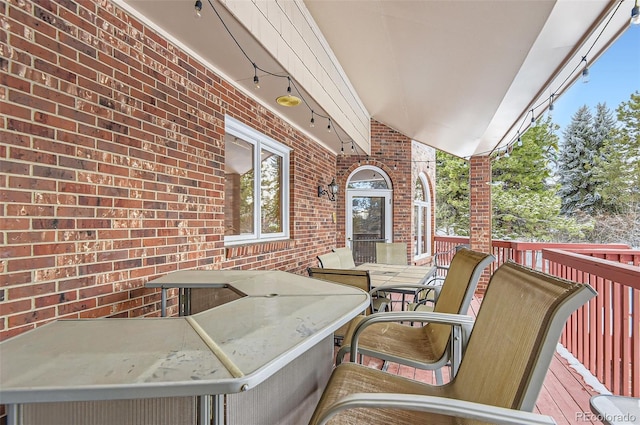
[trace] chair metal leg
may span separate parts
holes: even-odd
[[[438,385],[442,385],[443,383],[442,369],[436,369],[434,372],[436,380],[436,384]]]

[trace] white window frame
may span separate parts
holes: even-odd
[[[254,185],[255,200],[254,205],[254,230],[253,234],[232,235],[224,236],[225,245],[234,245],[268,241],[289,239],[290,207],[289,185],[290,167],[290,148],[231,117],[226,114],[225,119],[225,133],[240,138],[253,145],[255,150],[254,161],[255,178]],[[260,177],[261,153],[264,149],[282,158],[282,201],[281,210],[283,232],[262,234],[261,221]]]
[[[414,236],[418,242],[424,234],[426,242],[426,252],[421,252],[418,254],[414,254],[414,259],[421,259],[430,256],[432,251],[430,234],[431,230],[431,206],[428,180],[425,174],[421,172],[418,177],[422,184],[424,201],[419,201],[414,199],[413,204],[414,207],[418,207],[418,220],[419,226],[414,229]],[[424,217],[420,213],[424,208],[427,213],[426,222],[423,222],[422,217]],[[414,190],[417,189],[414,182]]]
[[[385,212],[385,238],[387,242],[393,242],[393,187],[390,179],[386,172],[376,166],[364,165],[351,172],[348,177],[346,185],[346,203],[345,207],[346,215],[346,219],[345,246],[352,248],[353,228],[353,215],[352,206],[354,197],[384,197],[386,205]],[[378,174],[383,177],[387,184],[387,189],[350,189],[349,185],[354,175],[363,170],[369,170]]]

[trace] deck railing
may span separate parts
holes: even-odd
[[[627,245],[569,244],[550,244],[492,240],[492,253],[497,259],[492,265],[492,271],[507,260],[512,260],[521,264],[573,281],[590,284],[598,292],[597,296],[570,317],[560,341],[592,374],[614,394],[640,397],[640,250],[631,250]],[[436,252],[445,251],[457,245],[469,243],[469,238],[436,236],[435,241]]]
[[[640,268],[636,265],[612,261],[585,254],[553,249],[544,249],[542,255],[550,273],[574,281],[589,284],[598,292],[597,296],[571,316],[566,325],[560,342],[602,383],[614,394],[640,397]],[[636,258],[635,263],[640,259],[640,250],[630,256]],[[630,255],[621,252],[618,258],[622,259]]]

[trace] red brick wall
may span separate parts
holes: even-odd
[[[336,157],[234,88],[188,54],[109,2],[0,2],[0,198],[0,256],[0,340],[60,317],[129,317],[159,314],[159,292],[143,288],[146,281],[177,269],[214,268],[280,269],[300,273],[315,262],[315,256],[336,246],[335,203],[316,196],[317,185],[335,175]],[[223,138],[226,113],[291,147],[291,240],[227,248],[223,244],[224,163]],[[378,149],[388,151],[386,143],[400,143],[403,147],[396,159],[404,170],[410,146],[406,139],[390,132],[388,141],[377,140]],[[410,189],[400,180],[398,207],[407,205]],[[396,238],[407,241],[409,228],[401,227]],[[175,300],[171,298],[169,313],[176,314]]]
[[[338,183],[342,191],[344,190],[348,176],[359,167],[365,165],[372,165],[378,167],[388,174],[393,186],[393,242],[405,242],[408,246],[408,260],[413,261],[412,247],[413,223],[413,193],[415,178],[419,169],[423,170],[435,180],[435,173],[428,170],[425,164],[413,161],[414,154],[419,160],[429,155],[435,157],[435,151],[431,148],[424,147],[425,153],[416,154],[412,148],[412,140],[406,136],[377,121],[371,120],[371,155],[339,155],[337,161]],[[346,214],[345,196],[341,195],[338,200],[338,212],[337,243],[344,247],[346,230]],[[422,151],[418,146],[415,150]]]
[[[470,166],[470,240],[471,248],[480,252],[491,253],[492,210],[491,201],[491,160],[489,156],[475,156],[470,158],[469,164]],[[486,289],[489,278],[489,267],[483,275],[478,285],[477,290],[478,293],[483,293]]]

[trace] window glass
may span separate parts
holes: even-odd
[[[261,154],[262,158],[261,165],[261,201],[262,221],[261,228],[263,233],[275,233],[282,232],[282,157],[263,149]]]
[[[421,179],[419,177],[416,181],[416,186],[414,192],[414,200],[419,201],[424,201],[425,197],[424,196],[424,190]]]
[[[284,239],[289,237],[288,225],[289,221],[288,177],[289,173],[289,148],[283,145],[230,117],[225,118],[225,198],[224,205],[225,243],[230,244],[264,240]]]
[[[414,225],[413,246],[414,256],[419,257],[429,255],[430,249],[430,207],[428,195],[425,190],[425,185],[423,181],[426,177],[422,174],[415,180],[414,195]]]
[[[381,174],[374,171],[370,169],[364,169],[357,172],[353,175],[349,181],[348,185],[348,189],[389,189],[389,186],[385,178]]]
[[[225,139],[225,235],[254,234],[254,229],[254,182],[254,147],[251,143],[236,136],[228,135]]]

